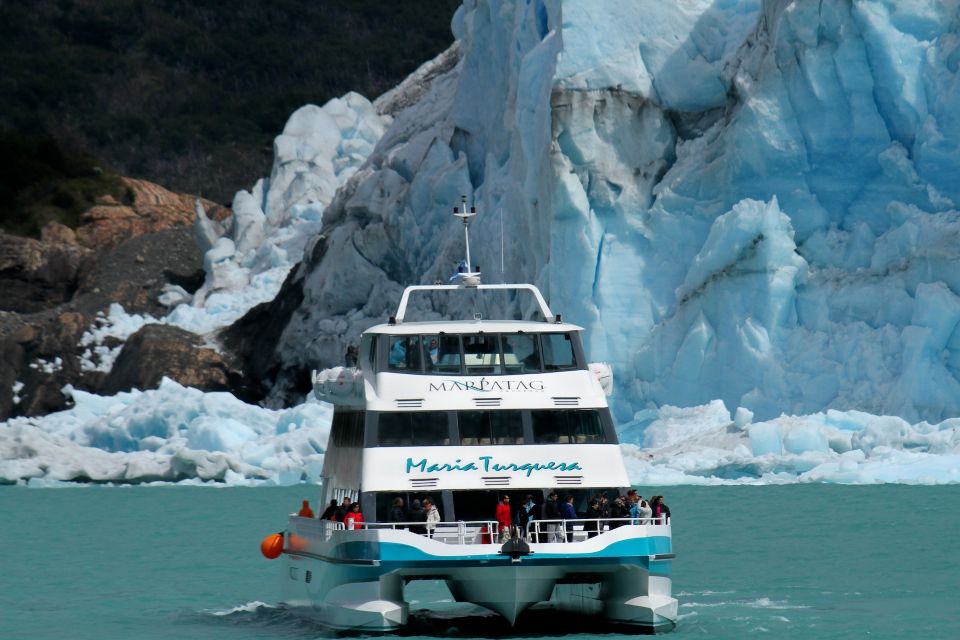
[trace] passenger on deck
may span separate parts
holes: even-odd
[[[427,520],[427,514],[421,506],[420,500],[415,499],[411,501],[411,507],[407,515],[409,522],[420,522],[425,523]],[[427,533],[426,527],[422,525],[412,525],[409,530],[414,533],[422,535]]]
[[[436,508],[431,499],[427,498],[423,502],[424,509],[426,513],[426,528],[428,537],[433,537],[436,527],[441,521],[439,512]]]
[[[344,363],[346,367],[351,368],[356,367],[358,362],[358,349],[356,345],[350,344],[347,348],[344,357]]]
[[[324,520],[333,520],[338,508],[338,504],[336,499],[332,499],[327,507],[321,515],[319,519]]]
[[[595,498],[590,501],[586,517],[589,519],[585,524],[584,528],[587,533],[588,539],[597,536],[600,532],[602,528],[602,523],[600,519],[602,515],[600,508],[601,504],[599,499]]]
[[[517,521],[523,536],[526,537],[527,529],[529,523],[536,519],[536,505],[531,494],[528,494],[526,497],[517,514]]]
[[[571,495],[566,495],[563,502],[560,507],[560,514],[562,519],[565,520],[566,538],[567,542],[573,542],[573,521],[577,519],[577,514],[573,504],[575,498]]]
[[[340,506],[336,511],[334,515],[334,519],[338,522],[344,523],[345,519],[351,508],[351,501],[349,496],[345,496]]]
[[[495,518],[498,524],[500,531],[500,541],[504,542],[510,539],[511,535],[510,531],[512,523],[512,519],[510,505],[510,499],[509,495],[503,495],[495,510]]]
[[[633,524],[647,524],[646,520],[652,516],[652,511],[646,501],[638,494],[634,491],[633,500],[633,504],[630,511],[630,517],[634,519]]]
[[[311,508],[308,500],[302,500],[302,506],[298,514],[299,517],[310,518],[314,518],[314,513]]]
[[[388,515],[388,522],[397,523],[407,522],[408,518],[404,506],[404,502],[402,497],[397,497],[393,499],[393,504]]]
[[[654,496],[651,500],[652,517],[656,519],[660,519],[658,523],[663,524],[668,523],[671,516],[670,509],[663,501],[663,496]]]
[[[616,529],[624,524],[623,518],[628,518],[630,514],[630,511],[626,504],[624,496],[618,496],[613,502],[611,506],[610,513],[611,520],[609,526],[610,530]]]
[[[360,505],[357,501],[350,505],[350,509],[345,518],[345,528],[348,530],[353,529],[358,530],[363,528],[362,525],[364,521],[363,515],[360,509]]]
[[[552,521],[546,524],[546,534],[541,530],[541,538],[540,542],[563,542],[563,537],[561,530],[561,525],[554,521],[561,520],[560,507],[558,500],[558,493],[553,489],[548,495],[547,501],[543,504],[543,520]]]

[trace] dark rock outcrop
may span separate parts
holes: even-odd
[[[273,386],[278,376],[279,362],[274,350],[289,322],[292,314],[299,308],[303,301],[303,287],[301,269],[299,265],[290,271],[279,292],[273,300],[254,307],[221,334],[225,346],[242,364],[242,381],[237,391],[250,400],[259,401],[265,398]],[[305,394],[311,389],[307,371],[300,374],[303,379],[296,390]],[[313,251],[322,255],[326,247],[326,238],[321,235]]]
[[[53,241],[39,241],[35,239],[0,233],[0,290],[4,291],[0,299],[0,310],[21,313],[32,313],[50,308],[71,299],[85,270],[89,268],[94,251],[63,240],[63,236],[59,236]]]
[[[142,181],[128,180],[132,190],[130,204],[105,202],[84,215],[77,231],[59,224],[48,224],[39,240],[0,233],[0,369],[0,421],[16,415],[40,415],[65,408],[67,401],[61,390],[66,385],[99,393],[155,386],[163,375],[203,389],[226,389],[240,378],[213,349],[204,348],[199,337],[173,327],[146,326],[134,347],[121,353],[122,372],[110,374],[82,368],[81,359],[87,346],[81,344],[85,332],[94,326],[99,313],[107,314],[111,303],[120,303],[127,312],[161,317],[169,311],[157,301],[162,289],[167,282],[183,286],[203,282],[202,257],[196,243],[193,225],[195,199]],[[222,219],[230,211],[207,202],[208,215]],[[131,354],[139,351],[146,355],[141,363],[130,363]],[[117,339],[108,338],[104,346],[119,347]]]
[[[143,389],[156,388],[164,376],[170,378],[183,385],[210,391],[231,389],[231,381],[238,378],[239,374],[231,369],[224,356],[213,349],[203,346],[203,340],[195,334],[173,326],[157,324],[151,324],[145,326],[128,338],[111,370],[101,386],[101,391],[108,395],[134,388]]]

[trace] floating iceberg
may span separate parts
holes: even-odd
[[[796,482],[945,484],[960,482],[960,419],[951,419],[935,424],[925,422],[911,424],[896,416],[877,416],[856,411],[839,412],[834,410],[803,416],[785,416],[754,423],[741,408],[732,417],[721,400],[709,404],[683,409],[669,406],[638,412],[633,420],[621,426],[620,432],[629,474],[636,485],[691,484],[766,484]]]
[[[0,425],[0,482],[46,486],[59,482],[130,483],[204,481],[220,484],[285,484],[319,481],[332,413],[331,406],[313,401],[280,412],[245,404],[227,393],[202,393],[165,379],[158,390],[128,392],[105,398],[67,388],[76,405],[72,409],[40,418],[16,418]],[[760,484],[798,482],[946,484],[960,482],[960,419],[910,424],[898,417],[832,411],[803,416],[786,416],[755,423],[742,407],[732,417],[721,400],[685,409],[668,406],[642,411],[619,429],[628,470],[635,485],[694,484]]]
[[[74,408],[38,418],[15,418],[0,424],[0,483],[67,481],[109,483],[171,482],[197,480],[233,484],[265,483],[288,484],[319,479],[332,413],[329,405],[313,401],[285,410],[275,411],[245,404],[228,393],[205,393],[164,379],[157,390],[124,392],[107,398],[68,388],[64,391],[75,402]]]

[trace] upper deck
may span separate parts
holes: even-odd
[[[493,333],[526,333],[581,332],[583,328],[574,324],[563,322],[550,322],[522,320],[505,320],[475,319],[467,320],[418,321],[391,324],[387,323],[376,325],[366,330],[363,334],[394,334],[398,335],[452,333],[458,334],[484,332]]]

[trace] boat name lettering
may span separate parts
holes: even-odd
[[[565,462],[549,461],[541,463],[500,463],[494,462],[493,456],[479,456],[477,461],[469,461],[465,462],[459,458],[452,463],[431,463],[426,457],[415,462],[413,458],[407,458],[406,465],[406,473],[416,472],[425,473],[464,471],[503,472],[525,472],[527,477],[538,471],[579,471],[583,470],[578,462]]]
[[[488,392],[493,391],[544,391],[544,382],[540,380],[489,380],[485,378],[477,380],[445,380],[437,382],[429,382],[429,391],[440,391],[444,392],[457,391]]]

